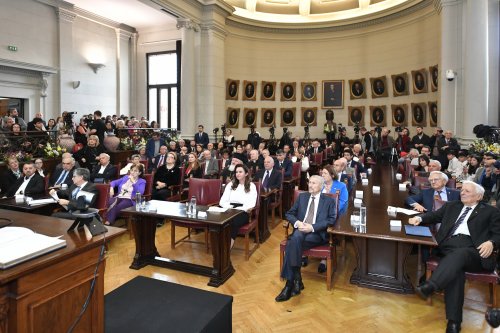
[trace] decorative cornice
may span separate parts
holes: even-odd
[[[60,21],[68,22],[69,23],[73,23],[77,15],[71,10],[65,8],[57,7],[55,9],[57,16]]]
[[[178,30],[182,29],[183,28],[197,32],[201,31],[200,30],[200,25],[196,23],[190,19],[182,18],[178,18],[177,20],[177,24],[176,26]]]
[[[35,83],[25,83],[13,81],[5,80],[0,80],[0,86],[12,87],[16,87],[26,89],[33,89],[37,90],[40,89],[41,86],[39,81],[38,81]],[[4,72],[1,70],[1,66],[0,68],[0,72]],[[18,73],[17,73],[15,74],[20,74]]]
[[[122,23],[117,22],[99,15],[93,13],[77,7],[75,7],[74,12],[80,17],[99,24],[112,28],[117,28],[131,33],[136,32],[136,29],[132,27]]]
[[[134,34],[134,33],[127,31],[125,31],[119,28],[116,29],[117,37],[120,39],[126,41],[130,40],[130,39]]]
[[[24,75],[38,77],[41,75],[48,75],[55,74],[59,71],[57,69],[52,67],[34,64],[27,63],[6,59],[0,58],[0,70],[5,71],[12,72],[15,74],[23,73]]]
[[[315,24],[291,24],[287,25],[281,24],[275,24],[263,26],[261,22],[244,19],[235,16],[231,16],[226,19],[226,25],[232,27],[253,31],[269,33],[300,34],[304,34],[328,32],[345,31],[364,28],[385,23],[389,21],[398,19],[412,14],[433,5],[434,0],[424,0],[412,6],[382,17],[377,17],[373,19],[347,24],[332,23],[328,26],[324,22]]]

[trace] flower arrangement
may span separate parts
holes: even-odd
[[[500,155],[500,144],[496,142],[494,143],[489,143],[487,142],[483,139],[478,139],[476,140],[475,140],[470,144],[469,151],[470,154],[475,154],[482,155],[487,152],[491,152],[497,155]]]
[[[144,138],[137,135],[132,135],[134,136],[129,136],[120,139],[120,150],[136,150],[141,146],[146,146],[146,142]]]
[[[50,142],[46,142],[48,143],[43,147],[43,153],[46,158],[56,158],[60,156],[64,153],[66,152],[66,148],[63,148],[59,145],[55,146],[50,144]]]
[[[21,151],[17,151],[17,152],[6,153],[4,156],[4,161],[7,162],[9,158],[15,157],[18,161],[23,162],[30,161],[33,159],[33,155],[29,153],[26,153]]]

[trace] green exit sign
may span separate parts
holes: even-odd
[[[9,51],[13,51],[13,52],[17,51],[17,46],[9,45],[8,48]]]

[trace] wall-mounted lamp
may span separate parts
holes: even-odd
[[[76,89],[80,86],[81,82],[82,81],[73,81],[72,83],[73,89]]]
[[[99,69],[100,69],[106,66],[104,64],[96,63],[88,63],[89,67],[91,67],[95,74],[96,73],[97,73]]]

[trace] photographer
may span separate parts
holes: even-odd
[[[408,128],[403,128],[399,126],[394,130],[398,133],[398,137],[397,148],[398,152],[409,152],[410,148],[410,141],[409,132]]]
[[[106,128],[104,121],[101,119],[102,115],[101,111],[98,110],[94,112],[94,118],[89,127],[91,129],[89,134],[95,134],[99,138],[99,142],[104,142],[104,139]]]
[[[392,150],[394,146],[394,139],[388,134],[390,134],[390,130],[384,127],[381,131],[381,135],[379,144],[379,148],[377,152],[378,158],[378,160],[385,160],[389,161],[391,156]]]

